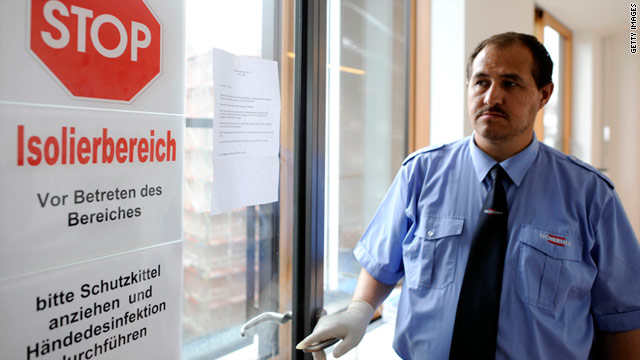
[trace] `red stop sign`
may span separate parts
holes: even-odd
[[[161,25],[143,0],[31,0],[30,13],[30,49],[74,97],[106,99],[129,102],[161,73]]]

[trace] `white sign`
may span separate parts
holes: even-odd
[[[13,0],[0,3],[0,116],[0,359],[180,359],[180,351],[183,130],[184,126],[184,37],[172,35],[184,33],[184,1],[136,1]]]
[[[174,115],[8,104],[0,102],[0,133],[4,136],[0,146],[0,198],[3,202],[0,211],[0,278],[43,269],[181,239],[182,130],[181,117]]]
[[[215,214],[239,207],[274,202],[278,200],[280,131],[280,97],[277,62],[249,57],[241,57],[213,48],[214,115],[213,140],[213,188],[211,212]]]
[[[0,324],[0,347],[3,359],[28,360],[105,359],[180,359],[180,291],[182,274],[181,257],[181,241],[173,243],[38,273],[0,280],[0,307],[2,311],[2,320]]]

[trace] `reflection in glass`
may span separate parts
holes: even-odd
[[[328,1],[327,18],[327,112],[326,134],[327,147],[326,166],[324,306],[330,313],[344,308],[350,301],[361,266],[352,255],[352,251],[385,194],[406,154],[406,91],[408,42],[405,34],[406,24],[406,2],[401,0],[387,1],[344,0],[340,1]]]
[[[240,328],[248,319],[266,311],[279,311],[278,306],[280,300],[279,249],[281,211],[289,211],[290,205],[277,203],[236,209],[216,216],[209,213],[211,201],[211,185],[215,175],[212,165],[213,133],[213,89],[211,48],[215,47],[238,55],[273,58],[276,46],[275,2],[259,0],[216,0],[186,0],[187,59],[186,80],[186,109],[187,125],[185,136],[183,194],[184,203],[183,226],[183,253],[184,275],[182,330],[183,359],[214,359],[265,358],[278,353],[278,327],[263,326],[252,331],[248,337],[240,337]],[[282,149],[283,168],[292,161],[286,149]],[[291,172],[281,178],[288,185]]]

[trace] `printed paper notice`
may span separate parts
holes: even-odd
[[[278,200],[280,131],[280,95],[277,62],[250,57],[237,56],[217,49],[213,49],[214,120],[213,124],[213,188],[211,212],[216,214],[240,207],[274,202]]]

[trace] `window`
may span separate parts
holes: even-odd
[[[554,86],[554,92],[543,110],[538,113],[535,126],[536,135],[546,144],[566,153],[570,152],[571,122],[571,69],[572,39],[571,31],[543,10],[536,9],[535,29],[536,37],[544,44],[551,57],[554,64],[552,79]]]
[[[341,0],[328,2],[327,21],[327,69],[326,172],[324,290],[324,306],[330,314],[349,305],[361,266],[353,256],[352,251],[380,203],[407,153],[408,64],[409,44],[407,33],[408,25],[408,2],[402,0],[384,1]]]
[[[409,7],[416,6],[416,0],[371,1],[361,0],[297,2],[296,17],[309,21],[307,30],[295,29],[301,54],[294,54],[294,1],[265,0],[225,1],[187,0],[187,128],[185,132],[184,241],[183,359],[228,358],[286,358],[300,355],[291,353],[291,340],[299,338],[302,327],[309,331],[316,305],[323,303],[330,313],[343,308],[350,300],[360,267],[353,257],[352,250],[386,192],[409,149],[417,146],[407,120],[420,116],[409,114],[409,107],[420,105],[407,99],[417,96],[408,80],[415,67],[409,35],[412,31]],[[281,135],[281,173],[280,202],[244,208],[213,216],[208,213],[211,199],[210,184],[216,175],[212,167],[212,67],[210,51],[212,46],[236,54],[279,60],[282,104]],[[240,336],[240,327],[249,319],[262,312],[295,310],[293,334],[290,326],[262,325],[246,339]],[[306,80],[294,94],[294,61],[298,57],[297,81]],[[299,120],[296,129],[293,124],[293,102],[300,102]],[[305,285],[313,290],[292,298],[292,290],[301,292]],[[294,199],[294,183],[298,188],[298,200]],[[294,180],[294,162],[299,176]]]
[[[290,309],[291,275],[291,218],[292,199],[291,192],[293,152],[292,130],[293,14],[293,3],[264,0],[222,1],[186,0],[187,52],[186,87],[186,118],[183,193],[184,204],[183,223],[183,256],[184,272],[182,342],[184,359],[241,358],[263,358],[289,352],[290,327],[279,327],[274,324],[265,324],[257,327],[246,337],[240,336],[240,328],[250,318],[267,311],[281,312],[286,308]],[[237,209],[213,217],[209,212],[211,201],[211,182],[216,175],[212,166],[213,110],[212,48],[214,47],[239,55],[260,57],[280,61],[280,70],[282,107],[281,126],[281,186],[279,202]]]

